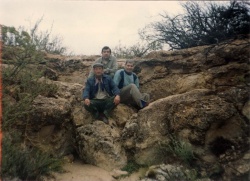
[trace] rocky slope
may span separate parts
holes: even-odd
[[[205,178],[212,180],[232,180],[247,179],[250,171],[249,132],[250,109],[249,92],[250,77],[249,66],[249,38],[230,40],[221,44],[198,47],[177,51],[163,51],[153,52],[143,58],[136,58],[135,72],[139,75],[142,92],[148,92],[152,98],[150,105],[142,110],[138,110],[121,104],[114,110],[109,125],[93,119],[89,113],[82,108],[81,96],[90,66],[96,57],[67,57],[56,55],[46,55],[46,64],[41,66],[44,71],[44,79],[48,78],[49,83],[58,85],[58,93],[52,97],[37,96],[33,104],[35,111],[30,117],[34,120],[29,133],[30,143],[56,156],[77,155],[83,162],[101,167],[109,171],[123,168],[131,159],[139,164],[151,166],[142,180],[190,180],[190,175],[196,178]],[[166,152],[165,148],[173,143],[173,137],[189,147],[184,148],[184,152],[191,148],[194,157],[187,163],[173,152]],[[119,60],[120,67],[125,60]]]

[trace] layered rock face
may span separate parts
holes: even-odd
[[[222,44],[199,47],[176,51],[163,51],[153,52],[143,58],[136,58],[135,72],[139,75],[141,91],[149,93],[152,99],[148,107],[140,110],[121,104],[116,108],[111,116],[109,125],[93,119],[91,115],[82,107],[81,96],[90,66],[96,57],[59,57],[47,55],[48,62],[45,74],[48,78],[51,77],[50,83],[58,85],[58,92],[54,98],[38,97],[34,102],[35,112],[32,116],[37,120],[32,127],[34,128],[31,134],[33,139],[40,141],[39,146],[55,155],[65,155],[75,153],[85,162],[110,170],[124,167],[130,159],[134,160],[139,164],[147,165],[168,164],[182,164],[179,159],[174,159],[172,154],[159,154],[160,146],[170,144],[172,135],[190,145],[196,157],[196,163],[200,164],[202,175],[209,176],[214,165],[219,165],[224,172],[224,179],[231,177],[237,178],[249,173],[250,168],[249,145],[249,82],[250,78],[249,65],[249,39],[235,39]],[[122,65],[124,61],[118,63]]]

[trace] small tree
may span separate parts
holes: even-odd
[[[33,28],[31,28],[30,32],[32,39],[32,43],[36,45],[38,51],[39,50],[43,50],[50,53],[55,54],[62,54],[66,52],[67,48],[62,46],[61,47],[63,38],[58,36],[52,37],[51,38],[51,34],[53,27],[53,23],[50,29],[43,32],[39,32],[38,30],[39,26],[43,19],[44,18],[40,18],[35,24]]]
[[[17,30],[15,27],[11,27],[3,26],[2,29],[2,34],[3,44],[7,46],[17,46],[22,47],[26,45],[30,45],[34,46],[36,50],[41,51],[41,50],[54,54],[66,54],[67,48],[63,46],[62,47],[62,42],[63,38],[59,36],[57,36],[51,37],[51,34],[53,25],[52,25],[50,30],[42,31],[37,31],[39,30],[39,26],[43,19],[44,18],[40,18],[30,30],[25,30],[25,28],[20,26]]]
[[[188,2],[181,4],[185,11],[185,13],[171,17],[167,13],[159,15],[164,19],[159,22],[155,22],[148,25],[143,29],[141,30],[140,35],[145,39],[152,41],[157,41],[168,44],[171,49],[182,49],[197,46],[212,44],[217,43],[236,36],[240,34],[248,34],[250,30],[250,18],[248,4],[243,2],[232,1],[229,5],[223,4],[222,5],[215,2],[204,2],[188,1]]]

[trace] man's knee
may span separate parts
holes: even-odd
[[[121,89],[121,94],[132,93],[130,92],[137,89],[137,88],[135,84],[130,84],[126,86]]]
[[[106,99],[105,104],[111,105],[109,104],[114,104],[114,100],[115,96],[111,96],[113,97],[108,97],[110,98]]]
[[[85,105],[83,106],[85,110],[93,114],[95,112],[93,108],[91,107],[90,106],[90,105],[83,104]]]
[[[134,84],[129,84],[128,87],[130,90],[138,90],[137,86]]]

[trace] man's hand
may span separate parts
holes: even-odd
[[[90,104],[90,100],[89,99],[85,99],[84,102],[85,105],[89,106]]]
[[[115,96],[114,100],[114,104],[117,105],[120,103],[120,96],[118,95],[116,96]]]

